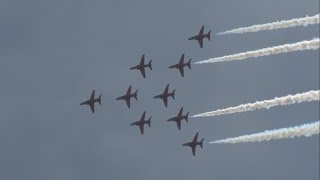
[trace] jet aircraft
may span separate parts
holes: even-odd
[[[147,124],[148,124],[149,127],[151,127],[151,118],[152,118],[151,116],[148,120],[144,118],[146,117],[145,116],[146,112],[144,112],[141,117],[140,120],[141,121],[137,121],[130,124],[130,125],[134,125],[139,126],[141,134],[144,134],[144,125]]]
[[[146,64],[144,63],[145,55],[143,54],[141,58],[140,64],[130,68],[131,70],[135,70],[134,69],[140,70],[141,73],[144,78],[146,77],[145,70],[146,67],[149,67],[150,70],[152,70],[152,63],[151,65],[152,60],[150,60],[148,64]]]
[[[203,40],[204,38],[208,38],[209,41],[211,41],[210,35],[211,31],[211,30],[206,34],[204,34],[204,24],[201,28],[200,32],[199,33],[199,34],[189,38],[188,40],[197,40],[201,48],[203,48]]]
[[[202,150],[203,146],[203,142],[204,138],[201,138],[203,139],[199,142],[197,141],[198,135],[198,134],[197,132],[192,142],[189,142],[182,145],[184,146],[188,146],[192,148],[192,149],[193,156],[195,156],[196,151],[196,147],[198,144],[201,148]]]
[[[94,89],[89,100],[85,101],[79,104],[82,105],[89,105],[91,109],[92,113],[96,112],[95,111],[95,108],[94,103],[97,102],[101,105],[101,96],[103,95],[100,95],[96,100],[95,97],[95,91]]]
[[[171,121],[175,121],[177,124],[178,130],[182,129],[181,128],[181,122],[183,119],[186,120],[187,124],[188,123],[188,119],[189,111],[186,115],[182,115],[183,111],[183,107],[182,107],[179,112],[177,116],[169,119],[167,120],[168,122]]]
[[[135,93],[131,93],[131,84],[128,89],[126,94],[115,99],[118,100],[125,100],[128,108],[130,108],[130,100],[133,96],[137,101],[137,94],[138,90],[135,91]]]
[[[174,100],[175,98],[175,88],[171,93],[167,92],[169,91],[169,84],[167,84],[167,85],[163,93],[163,94],[158,95],[154,97],[154,99],[161,98],[163,100],[165,107],[167,107],[168,97],[171,96]]]
[[[175,68],[179,69],[181,76],[184,77],[184,67],[187,66],[188,66],[191,71],[191,59],[188,59],[190,60],[186,63],[184,63],[184,55],[183,53],[178,64],[173,65],[168,68]]]

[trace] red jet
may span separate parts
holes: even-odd
[[[189,38],[188,40],[197,40],[201,48],[203,48],[203,40],[204,38],[208,38],[209,41],[211,41],[210,36],[211,30],[206,34],[204,34],[204,24],[201,28],[201,29],[198,35],[194,36]]]
[[[145,72],[145,68],[148,67],[149,67],[150,70],[152,70],[152,63],[151,65],[152,60],[150,60],[148,64],[144,64],[145,55],[143,54],[141,58],[140,64],[130,68],[131,70],[138,69],[136,70],[140,70],[141,73],[144,78],[146,77]]]
[[[154,99],[161,98],[163,100],[165,107],[167,107],[168,97],[171,96],[174,100],[175,98],[175,88],[171,93],[167,92],[169,91],[169,84],[167,84],[167,85],[163,93],[163,94],[158,95],[154,97]]]
[[[189,142],[182,145],[184,146],[188,146],[192,148],[193,157],[194,155],[195,157],[196,147],[198,145],[200,145],[201,149],[203,148],[203,142],[204,138],[201,138],[203,139],[199,142],[197,142],[198,134],[197,132],[192,142]]]
[[[168,68],[175,68],[179,69],[181,76],[184,77],[184,67],[187,66],[188,66],[191,71],[191,59],[188,59],[190,60],[186,63],[184,63],[184,55],[183,53],[178,64],[173,65]]]
[[[144,134],[144,125],[147,124],[148,124],[149,127],[151,127],[151,120],[152,116],[147,120],[146,121],[145,116],[146,112],[144,112],[141,117],[140,121],[136,121],[136,122],[130,124],[130,125],[134,125],[139,126],[141,134]]]
[[[135,91],[135,93],[131,93],[131,85],[130,85],[127,91],[126,95],[121,96],[115,99],[118,100],[125,100],[128,108],[130,108],[130,100],[133,96],[137,101],[137,94],[138,90]]]
[[[168,122],[171,121],[175,121],[177,124],[178,130],[181,130],[181,122],[183,119],[186,120],[187,124],[188,122],[188,117],[189,111],[186,115],[182,115],[183,111],[183,107],[182,107],[179,112],[177,116],[169,119],[167,120]]]
[[[101,105],[101,96],[103,95],[100,95],[97,99],[93,98],[95,97],[95,91],[94,89],[89,100],[85,101],[79,104],[82,105],[89,105],[93,114],[95,111],[94,103],[97,102]]]

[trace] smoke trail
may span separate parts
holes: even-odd
[[[299,93],[295,95],[289,95],[282,97],[277,97],[273,99],[270,100],[258,101],[254,103],[241,104],[241,105],[235,107],[231,107],[223,109],[219,109],[214,111],[208,112],[203,113],[191,116],[192,117],[198,117],[217,116],[227,114],[237,113],[249,111],[252,111],[260,109],[269,109],[270,107],[282,105],[289,105],[297,103],[305,102],[318,101],[320,100],[319,98],[320,92],[319,90],[311,90],[313,91],[306,92],[299,94]]]
[[[267,131],[259,133],[249,135],[245,135],[233,138],[229,138],[221,140],[210,142],[208,142],[212,144],[221,143],[226,143],[230,144],[248,142],[257,142],[273,140],[277,139],[290,138],[300,137],[302,136],[309,137],[320,133],[320,121],[316,121],[318,122],[315,122],[298,126]]]
[[[223,32],[219,33],[217,33],[217,35],[236,34],[251,32],[256,32],[260,31],[269,30],[279,29],[292,27],[301,26],[306,26],[314,24],[319,24],[320,20],[319,19],[319,14],[314,16],[309,17],[307,16],[303,18],[299,18],[288,20],[279,21],[271,23],[264,24],[258,25],[254,25],[252,26],[239,28]]]
[[[228,61],[241,60],[249,58],[264,56],[276,54],[285,53],[296,51],[307,50],[312,50],[319,49],[320,43],[319,38],[318,38],[311,40],[307,41],[303,41],[291,44],[288,44],[277,46],[266,48],[261,49],[253,51],[249,51],[237,54],[224,56],[222,57],[213,58],[206,60],[196,62],[195,64],[213,63],[222,62]]]

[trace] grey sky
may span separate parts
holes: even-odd
[[[262,57],[243,61],[201,65],[193,65],[192,70],[185,70],[185,78],[181,78],[177,70],[168,69],[169,65],[176,63],[182,54],[195,61],[272,46],[312,39],[319,36],[319,25],[236,35],[214,36],[209,43],[206,39],[202,50],[195,41],[187,41],[188,37],[197,33],[203,24],[206,32],[210,29],[214,33],[245,26],[319,14],[319,0],[277,0],[263,1],[259,0],[183,1],[149,1],[51,0],[1,0],[0,6],[0,123],[0,179],[65,180],[139,179],[143,180],[182,179],[258,179],[262,180],[277,179],[299,180],[304,179],[319,180],[319,136],[258,143],[229,145],[204,145],[204,149],[197,149],[197,156],[193,158],[190,148],[182,147],[182,143],[190,141],[196,132],[207,141],[215,140],[308,123],[319,119],[319,102],[308,103],[211,118],[191,119],[188,124],[182,122],[182,130],[178,131],[176,125],[165,120],[176,115],[181,107],[193,114],[240,104],[319,89],[319,51],[306,51]],[[146,60],[153,59],[153,71],[147,71],[147,78],[143,79],[138,71],[130,71],[129,67],[137,64],[142,54],[146,55]],[[131,110],[124,103],[114,99],[123,94],[130,84],[139,89],[138,101],[133,100]],[[165,109],[162,102],[151,98],[164,90],[167,83],[176,90],[176,101],[169,100],[169,107]],[[78,104],[88,98],[94,88],[97,94],[103,93],[102,106],[96,106],[96,113],[92,114],[89,108]],[[145,127],[145,135],[140,135],[138,128],[128,125],[139,119],[143,111],[147,111],[147,116],[152,115],[152,128]]]

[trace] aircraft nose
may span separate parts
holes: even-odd
[[[170,122],[168,121],[174,121],[174,118],[171,118],[166,121]]]

